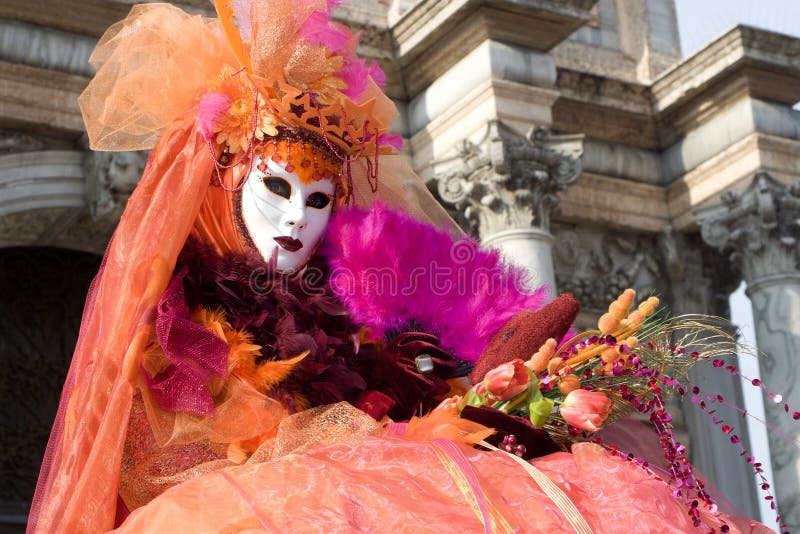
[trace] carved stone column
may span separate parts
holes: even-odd
[[[690,314],[705,314],[722,317],[729,317],[728,298],[740,282],[737,269],[724,264],[724,258],[704,244],[700,235],[684,235],[669,225],[662,230],[658,240],[662,265],[668,287],[661,288],[671,310],[675,315]],[[719,431],[719,427],[712,424],[711,418],[686,399],[680,407],[688,433],[688,446],[692,462],[746,517],[757,517],[758,509],[752,469],[739,456],[739,449],[731,444],[728,436]],[[736,406],[745,406],[739,379],[710,365],[698,364],[690,371],[691,383],[709,394],[720,395]],[[718,417],[734,427],[745,448],[750,449],[746,423],[734,409],[719,404],[715,409]],[[703,350],[699,347],[685,347],[690,350]],[[735,363],[735,354],[731,354],[731,363]]]
[[[794,407],[800,406],[800,371],[797,366],[800,355],[800,271],[798,267],[798,239],[800,235],[800,181],[787,187],[761,171],[743,193],[726,192],[721,199],[723,204],[704,211],[699,217],[703,237],[706,242],[730,254],[730,258],[740,266],[747,285],[747,293],[752,303],[758,349],[764,355],[759,363],[763,381],[770,389],[783,395],[783,401]],[[790,532],[800,531],[800,457],[793,446],[800,436],[800,428],[783,409],[783,402],[775,403],[773,398],[765,397],[768,422],[778,428],[768,433],[778,508]]]
[[[553,297],[556,289],[552,255],[553,237],[550,232],[550,218],[559,203],[557,193],[578,177],[581,171],[582,135],[554,136],[545,128],[533,128],[524,136],[504,126],[498,121],[490,121],[484,137],[477,142],[465,140],[460,143],[457,157],[435,163],[437,167],[448,166],[448,171],[439,173],[435,178],[439,196],[451,208],[456,219],[480,238],[485,246],[499,248],[507,258],[530,271],[532,287],[546,286]]]

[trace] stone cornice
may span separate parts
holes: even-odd
[[[562,98],[583,101],[590,101],[596,105],[608,107],[644,115],[652,115],[652,103],[650,90],[647,85],[635,82],[616,79],[583,71],[579,71],[559,66],[557,70],[557,85]]]
[[[591,19],[590,10],[597,0],[560,0],[556,2],[539,0],[422,0],[402,16],[392,27],[399,63],[408,74],[406,82],[409,98],[413,96],[484,40],[491,39],[521,45],[545,52],[565,39],[580,26]]]
[[[800,39],[768,31],[740,25],[734,28],[703,49],[666,72],[653,83],[654,106],[655,112],[661,112],[694,96],[714,81],[745,67],[771,75],[769,80],[754,80],[755,97],[793,105],[800,97]]]
[[[0,189],[3,193],[0,203],[0,217],[35,209],[81,207],[86,205],[86,188],[83,165],[84,153],[80,151],[65,151],[45,150],[33,152],[10,154],[0,156]]]
[[[649,86],[637,82],[627,81],[558,66],[556,87],[560,91],[560,96],[553,108],[553,128],[557,131],[586,133],[590,137],[606,141],[648,149],[660,149],[655,117],[653,117],[651,95]]]
[[[4,44],[0,49],[0,61],[4,61],[84,76],[92,76],[93,70],[87,61],[98,40],[91,37],[65,32],[27,23],[0,18],[0,34],[4,34]]]
[[[568,38],[553,49],[552,53],[559,69],[571,70],[583,73],[589,73],[624,81],[637,82],[635,74],[636,68],[636,60],[617,48],[600,47]]]
[[[426,181],[441,171],[435,161],[452,156],[459,141],[473,135],[482,136],[488,121],[499,120],[503,124],[519,131],[524,131],[532,125],[547,125],[551,123],[550,108],[559,94],[555,91],[524,84],[495,79],[487,79],[476,85],[460,99],[448,107],[445,112],[430,121],[424,128],[413,135],[409,143],[413,157],[414,170]],[[521,101],[525,102],[524,107],[516,104]]]
[[[737,26],[700,51],[661,76],[652,86],[653,112],[658,117],[660,144],[666,146],[708,121],[742,98],[747,97],[791,106],[800,99],[800,39],[745,26]]]
[[[557,131],[571,133],[584,133],[589,137],[607,142],[620,144],[648,150],[661,150],[656,122],[652,115],[624,110],[615,107],[598,105],[590,99],[586,100],[571,99],[562,97],[557,100],[552,109],[552,128]]]
[[[615,79],[559,66],[557,86],[562,96],[553,108],[554,128],[563,131],[582,131],[591,137],[651,149],[664,150],[685,134],[710,120],[734,103],[745,97],[791,105],[800,100],[800,39],[745,26],[737,26],[697,53],[666,72],[650,85]],[[630,135],[638,130],[640,135]]]
[[[90,36],[99,37],[109,26],[125,17],[131,9],[131,4],[106,0],[4,0],[0,5],[0,17]]]
[[[664,186],[637,183],[624,179],[585,172],[561,194],[560,212],[555,219],[565,222],[590,223],[614,228],[657,233],[662,227],[671,221]]]
[[[697,229],[694,210],[717,197],[721,192],[735,187],[743,180],[757,171],[760,166],[759,141],[759,134],[751,134],[690,171],[667,187],[666,197],[673,226],[680,231],[692,231]]]
[[[24,128],[31,131],[40,132],[50,136],[76,138],[83,132],[83,122],[77,102],[77,98],[88,82],[88,78],[59,72],[0,61],[0,127],[5,126],[12,127],[19,126],[24,117]]]
[[[724,191],[741,189],[745,180],[761,169],[766,170],[776,178],[785,183],[795,180],[800,173],[800,163],[797,158],[800,148],[800,140],[793,140],[757,133],[755,133],[741,140],[689,172],[667,188],[667,200],[672,224],[681,231],[693,231],[696,227],[696,217],[694,212],[714,201]]]
[[[97,37],[101,36],[108,27],[126,17],[133,5],[142,2],[138,0],[4,0],[0,5],[0,17],[79,34]],[[208,0],[179,0],[169,2],[191,13],[213,15],[214,11],[212,2]]]

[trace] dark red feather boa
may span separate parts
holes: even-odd
[[[309,354],[285,381],[270,391],[270,395],[280,401],[291,411],[299,409],[295,394],[299,394],[312,406],[348,401],[379,419],[388,412],[394,419],[404,419],[429,410],[436,404],[434,397],[447,392],[449,388],[436,374],[422,375],[415,370],[414,359],[420,350],[435,356],[436,372],[446,377],[455,367],[452,357],[438,347],[438,340],[434,335],[412,338],[400,336],[381,351],[369,344],[358,347],[355,341],[359,326],[352,321],[347,310],[332,293],[328,284],[328,268],[319,259],[295,275],[278,274],[256,253],[219,255],[212,247],[191,237],[179,256],[175,272],[184,274],[185,299],[192,310],[201,305],[209,309],[222,308],[232,328],[247,330],[262,349],[262,360],[288,359],[308,350]]]

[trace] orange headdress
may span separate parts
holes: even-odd
[[[110,243],[102,267],[89,292],[80,334],[43,464],[30,516],[29,532],[99,532],[113,528],[116,505],[116,488],[136,379],[146,347],[152,336],[155,311],[188,234],[196,231],[221,248],[233,250],[241,246],[230,231],[230,190],[237,187],[245,165],[250,165],[257,150],[274,151],[302,168],[303,160],[293,143],[275,146],[269,139],[282,129],[298,129],[315,134],[319,149],[338,158],[332,166],[318,165],[317,176],[342,168],[349,202],[366,207],[378,197],[404,211],[437,224],[452,224],[399,154],[391,155],[399,146],[388,130],[396,112],[391,100],[379,90],[380,71],[355,57],[356,39],[349,31],[329,20],[329,4],[323,0],[217,0],[219,20],[189,15],[169,4],[134,5],[129,16],[106,31],[91,59],[98,73],[79,99],[92,148],[99,150],[152,150],[148,164]],[[375,185],[378,154],[380,158],[380,188]]]
[[[262,141],[276,135],[281,128],[312,132],[342,166],[351,192],[367,181],[372,194],[376,193],[378,156],[396,153],[402,146],[402,137],[387,132],[398,112],[391,100],[379,89],[386,76],[374,62],[369,66],[355,55],[357,36],[330,19],[327,0],[254,0],[250,2],[216,1],[219,22],[188,15],[173,6],[134,6],[129,17],[108,30],[91,59],[98,73],[79,100],[93,150],[140,150],[153,148],[162,130],[183,114],[194,114],[196,127],[203,137],[215,163],[218,181],[221,170],[249,162]],[[351,169],[355,162],[366,169]]]

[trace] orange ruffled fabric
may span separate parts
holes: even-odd
[[[424,533],[517,532],[574,532],[561,511],[551,502],[524,469],[505,453],[480,451],[463,445],[459,447],[479,481],[491,520],[487,530],[476,506],[474,493],[459,469],[433,442],[419,442],[398,438],[366,436],[316,446],[301,454],[292,454],[265,462],[224,469],[178,485],[133,513],[116,532],[125,533],[164,531],[185,533],[265,531],[270,532],[346,532],[359,531]],[[570,453],[558,453],[534,461],[534,465],[552,479],[570,498],[595,533],[682,533],[695,531],[683,506],[671,497],[669,487],[638,468],[592,444],[580,444]],[[728,518],[730,532],[763,533],[772,531],[746,520],[738,525]],[[707,527],[720,527],[720,517],[704,512]]]

